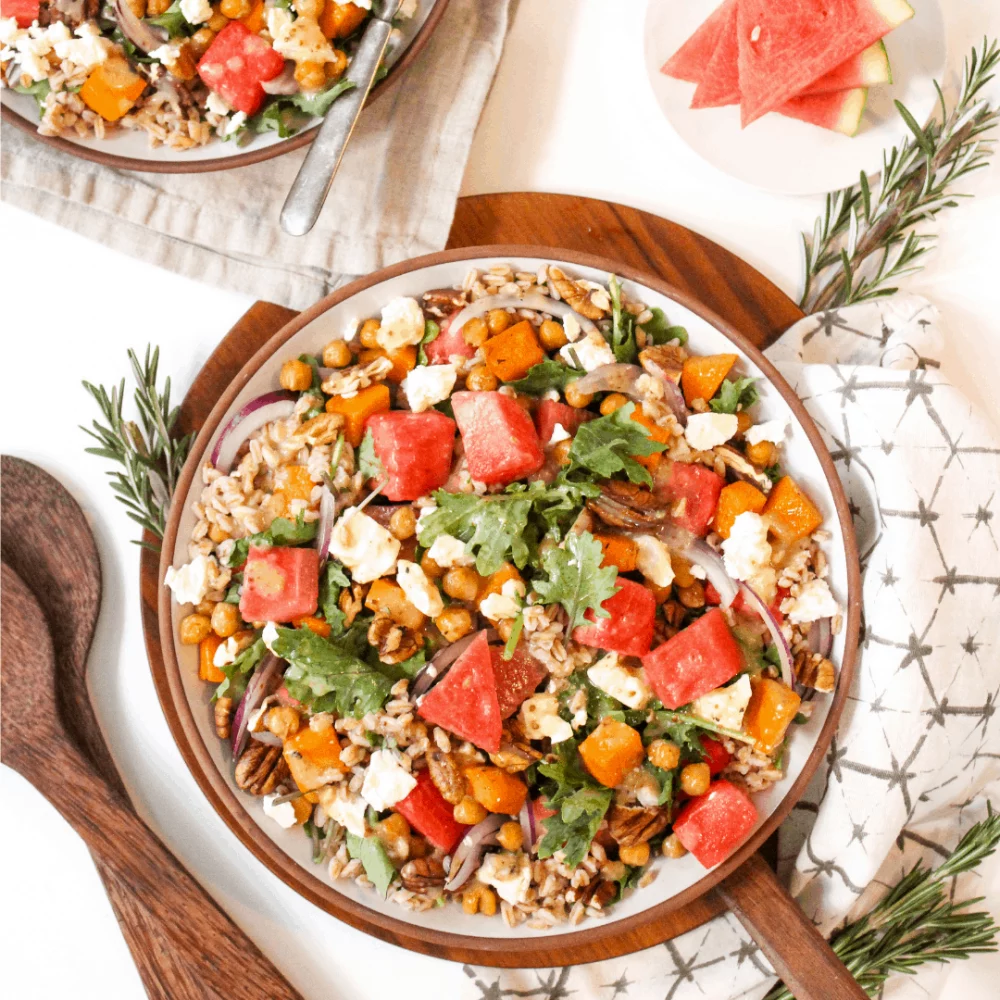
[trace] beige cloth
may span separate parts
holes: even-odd
[[[386,93],[364,111],[320,220],[308,236],[295,238],[282,234],[277,216],[306,150],[302,149],[244,169],[198,174],[149,174],[109,169],[55,150],[12,127],[3,126],[2,197],[10,203],[123,252],[196,279],[295,308],[304,308],[350,278],[412,256],[441,249],[445,244],[473,134],[498,63],[507,26],[509,0],[452,0],[422,53]]]

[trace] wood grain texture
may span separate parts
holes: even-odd
[[[460,246],[531,241],[535,246],[491,246],[486,254],[544,255],[544,248],[573,263],[616,270],[626,278],[644,282],[699,312],[747,352],[778,385],[821,456],[842,525],[851,530],[846,500],[820,437],[800,402],[753,345],[766,346],[801,315],[794,303],[748,265],[714,243],[645,212],[569,196],[506,194],[460,199],[447,252],[421,259],[421,266],[461,258]],[[210,761],[188,705],[183,703],[169,620],[169,601],[159,589],[162,568],[152,554],[143,552],[141,574],[144,628],[154,681],[168,721],[181,752],[207,798],[237,837],[282,879],[310,901],[365,932],[416,951],[458,961],[512,967],[565,965],[606,959],[658,944],[701,924],[725,909],[721,896],[709,890],[757,848],[788,812],[825,750],[848,689],[853,665],[853,651],[846,657],[828,726],[810,756],[801,787],[797,782],[764,827],[727,862],[676,897],[635,916],[573,933],[552,932],[512,943],[485,937],[445,934],[402,922],[354,902],[289,858],[257,829],[242,803]],[[334,303],[381,279],[402,273],[411,265],[399,264],[345,287],[301,315],[260,302],[233,328],[195,380],[181,408],[185,427],[204,428],[178,491],[184,496],[216,420],[266,354],[279,350],[283,341]],[[848,612],[848,644],[859,626],[857,601]],[[164,546],[172,552],[177,520],[172,516]],[[583,259],[597,250],[614,255],[613,261]],[[240,367],[267,343],[267,351],[241,371]],[[279,333],[275,328],[283,319],[289,322]],[[848,551],[849,566],[857,558]],[[860,590],[855,579],[850,593]]]
[[[82,831],[148,995],[159,1000],[199,1000],[227,995],[219,991],[245,975],[248,961],[266,996],[298,997],[280,974],[134,814],[94,714],[86,686],[86,665],[101,600],[101,571],[95,542],[80,506],[56,480],[29,462],[3,455],[2,555],[5,569],[12,573],[10,595],[4,573],[3,761],[21,770],[11,759],[26,755],[16,742],[50,740],[46,729],[61,728],[55,746],[69,745],[68,756],[59,756],[59,769],[41,773],[42,784],[25,774],[58,807],[68,799],[59,782],[73,781],[73,755],[83,761],[92,783],[103,784],[106,795],[87,797],[75,806],[91,832],[104,824],[114,836],[119,854],[134,845],[134,862],[154,880],[169,879],[180,913],[164,925],[164,911],[149,904],[158,893],[151,884],[139,885],[115,862]],[[55,721],[40,731],[9,723],[8,714],[18,711],[24,688],[22,650],[36,645],[51,649],[50,675],[42,672],[44,656],[33,652],[30,685],[50,692],[55,702]],[[177,937],[177,919],[228,941],[228,952],[209,952]],[[118,841],[116,819],[98,804],[110,800],[118,817],[127,812],[132,841]],[[25,621],[33,613],[37,621]]]

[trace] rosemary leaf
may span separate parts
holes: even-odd
[[[809,314],[895,293],[895,281],[920,269],[933,237],[928,233],[915,231],[915,227],[956,206],[963,195],[952,188],[964,176],[986,165],[993,151],[993,140],[985,136],[1000,122],[1000,110],[981,97],[982,88],[991,80],[1000,61],[998,41],[983,39],[982,51],[974,47],[965,62],[961,85],[954,106],[950,111],[941,87],[935,82],[940,106],[935,116],[922,127],[905,105],[896,100],[897,110],[913,136],[884,155],[881,176],[872,184],[862,172],[857,185],[829,194],[811,236],[803,233],[805,278],[800,306]]]

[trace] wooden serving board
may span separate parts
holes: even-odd
[[[646,212],[603,201],[568,195],[525,193],[505,193],[459,198],[447,249],[494,244],[528,244],[604,255],[625,265],[657,276],[688,293],[731,324],[758,347],[766,347],[804,315],[795,303],[769,280],[736,255],[693,231]],[[183,433],[200,427],[223,391],[249,358],[276,332],[296,315],[295,310],[258,300],[221,341],[194,380],[182,404],[179,421]],[[628,948],[614,948],[614,954],[637,950],[677,936],[715,917],[726,909],[718,893],[707,893],[665,916],[655,927],[655,940],[638,932]],[[153,662],[162,663],[157,616],[158,586],[158,556],[145,548],[140,559],[143,624],[148,654]],[[553,954],[550,964],[534,956],[532,965],[583,963],[606,956],[580,950],[579,955]],[[773,858],[773,842],[763,853]],[[446,948],[438,956],[448,957]]]

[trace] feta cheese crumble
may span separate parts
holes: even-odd
[[[614,354],[602,335],[597,331],[592,331],[582,339],[566,345],[560,349],[559,355],[566,364],[576,367],[576,360],[588,372],[607,364],[613,364],[616,360]]]
[[[689,416],[685,432],[685,437],[689,445],[697,451],[707,451],[730,440],[737,433],[738,421],[735,414],[697,413]]]
[[[594,686],[632,709],[642,709],[653,694],[639,670],[627,668],[619,663],[617,654],[609,653],[587,670],[587,676]]]
[[[293,804],[289,801],[276,804],[274,800],[278,798],[278,793],[263,796],[263,810],[266,816],[274,820],[284,829],[289,829],[296,825],[296,816]]]
[[[501,899],[513,905],[526,902],[531,880],[531,867],[527,856],[521,852],[515,855],[503,853],[493,853],[486,856],[476,875],[479,881],[494,888]]]
[[[368,803],[359,795],[351,793],[345,784],[323,786],[316,793],[320,804],[328,817],[346,828],[349,832],[361,837],[365,836],[367,832],[365,819]]]
[[[391,300],[382,310],[380,327],[375,338],[378,345],[390,354],[406,346],[418,345],[424,336],[425,322],[423,312],[418,302],[414,298],[402,297]]]
[[[445,608],[440,592],[433,581],[429,579],[419,564],[402,559],[398,561],[396,578],[406,597],[420,612],[435,619]]]
[[[206,109],[208,112],[223,116],[228,115],[231,109],[225,101],[214,91],[210,91],[206,103]]]
[[[783,419],[774,419],[750,427],[744,434],[744,439],[748,444],[755,445],[765,441],[775,444],[782,444],[788,427],[788,421]]]
[[[782,602],[782,609],[791,624],[802,624],[809,623],[825,618],[831,618],[839,614],[840,608],[832,593],[826,580],[815,578],[804,583],[795,597]]]
[[[526,592],[525,584],[518,580],[506,580],[502,586],[501,592],[489,594],[480,604],[480,612],[491,621],[516,618],[521,609],[521,604]]]
[[[293,21],[290,18],[287,24],[283,21],[278,22],[280,26],[279,34],[273,37],[273,49],[286,58],[294,61],[298,64],[305,62],[315,62],[324,63],[336,60],[336,55],[329,41],[323,34],[316,20],[300,16]]]
[[[76,29],[76,38],[68,38],[54,42],[55,54],[62,60],[66,60],[83,69],[90,70],[106,61],[113,49],[113,44],[101,35],[100,31],[94,24],[87,22]]]
[[[390,532],[360,510],[353,507],[347,509],[337,521],[331,535],[330,554],[349,569],[356,583],[369,583],[389,573],[395,565],[401,543]]]
[[[540,693],[531,696],[522,703],[519,714],[519,719],[529,739],[538,739],[549,738],[553,744],[572,738],[573,732],[571,725],[559,716],[559,703],[556,694]]]
[[[776,572],[770,565],[773,550],[767,539],[767,524],[760,515],[752,512],[744,512],[737,516],[730,530],[730,536],[722,542],[725,568],[728,574],[735,579],[743,581],[753,588],[766,604],[770,604],[776,593]]]
[[[738,680],[726,687],[722,687],[709,692],[692,701],[689,709],[690,713],[722,727],[737,731],[741,729],[743,718],[752,693],[749,675],[743,674]]]
[[[637,568],[642,575],[657,587],[669,587],[675,578],[668,548],[657,538],[651,535],[638,535],[633,538],[638,547]]]
[[[165,583],[173,592],[176,601],[181,605],[190,604],[195,605],[202,602],[210,588],[211,559],[204,555],[198,555],[188,563],[178,569],[169,567],[165,576]]]
[[[371,807],[380,812],[391,807],[406,797],[416,785],[416,780],[400,761],[399,754],[392,750],[380,749],[371,754],[361,790],[361,796]]]
[[[565,440],[569,440],[572,436],[561,423],[556,422],[553,428],[547,445],[551,447]]]
[[[563,329],[568,341],[571,343],[575,342],[580,336],[582,332],[581,326],[575,315],[570,313],[565,316],[563,320]]]
[[[206,0],[180,0],[180,10],[187,22],[193,25],[200,24],[211,19],[213,15],[213,11],[210,3]]]
[[[402,381],[402,387],[412,412],[423,412],[449,397],[456,383],[457,373],[456,367],[450,363],[430,366],[418,366],[411,370]]]
[[[430,559],[439,566],[446,569],[455,566],[469,566],[474,564],[474,559],[468,553],[464,542],[453,536],[445,534],[437,537],[428,550],[427,554]]]
[[[279,637],[276,623],[270,621],[266,623],[262,633],[262,639],[266,648],[273,653],[273,644],[277,641]]]

